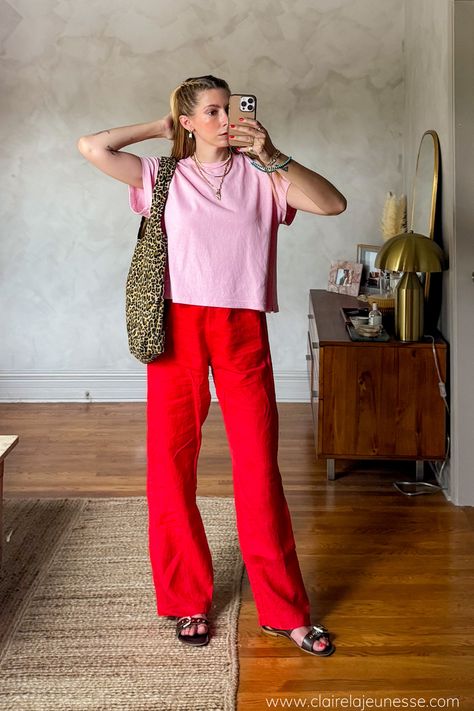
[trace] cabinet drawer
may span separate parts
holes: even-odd
[[[311,344],[310,335],[308,331],[307,336],[307,351],[306,355],[307,367],[308,382],[310,393],[310,397],[312,392],[313,386],[313,358]]]
[[[315,350],[319,349],[319,337],[317,329],[316,321],[313,309],[311,299],[310,301],[308,313],[308,330],[310,335],[310,339],[312,343],[312,345]]]
[[[319,385],[318,381],[319,373],[317,367],[317,362],[314,353],[310,334],[308,330],[307,337],[307,354],[306,354],[308,378],[310,391],[310,404],[312,412],[313,426],[313,431],[316,449],[318,446],[318,420],[319,404],[318,393]]]
[[[311,400],[318,397],[319,377],[319,371],[317,355],[315,355],[309,331],[308,330],[307,337],[307,354],[306,354],[308,378]]]
[[[320,361],[319,341],[315,340],[314,333],[312,333],[312,326],[311,321],[309,321],[308,328],[308,342],[309,340],[308,350],[311,354],[312,361],[313,365],[314,374],[313,379],[315,384],[317,384],[319,379]]]

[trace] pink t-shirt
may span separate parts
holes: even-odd
[[[245,155],[236,153],[233,157],[233,167],[224,179],[220,201],[199,173],[191,157],[179,160],[170,185],[164,212],[164,220],[168,243],[168,253],[164,297],[179,303],[234,308],[248,308],[266,312],[279,311],[277,296],[277,231],[280,224],[291,225],[297,210],[287,205],[286,196],[290,183],[284,178],[262,172],[253,166]],[[149,217],[153,189],[159,165],[159,157],[141,157],[143,189],[129,186],[129,204],[134,213]],[[204,164],[205,170],[213,175],[222,175],[224,162]],[[221,178],[206,176],[212,184],[218,186]]]

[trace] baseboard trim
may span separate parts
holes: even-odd
[[[146,366],[142,372],[133,373],[129,372],[72,372],[52,373],[25,371],[19,371],[0,374],[0,403],[27,402],[144,402],[146,398]],[[282,371],[274,373],[276,396],[278,402],[309,402],[308,383],[306,371]],[[209,381],[212,401],[217,401],[213,379],[210,370]]]

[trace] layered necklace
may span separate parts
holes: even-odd
[[[194,160],[196,167],[200,175],[213,190],[217,199],[221,201],[221,191],[224,179],[229,172],[232,166],[233,160],[233,154],[231,150],[227,159],[223,164],[225,167],[224,173],[220,175],[215,175],[206,171],[203,164],[199,160],[195,154],[192,155],[192,159]],[[206,174],[214,178],[221,178],[219,186],[217,187],[206,178]]]

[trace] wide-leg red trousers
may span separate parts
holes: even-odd
[[[181,616],[210,611],[213,591],[213,568],[211,554],[196,499],[198,457],[201,444],[201,429],[210,407],[209,371],[211,367],[231,452],[236,520],[240,546],[258,613],[259,624],[283,628],[292,628],[310,624],[310,606],[298,561],[291,520],[277,460],[279,422],[265,312],[251,309],[214,307],[175,303],[168,299],[165,303],[165,353],[147,366],[147,492],[149,522],[149,551],[159,616]]]

